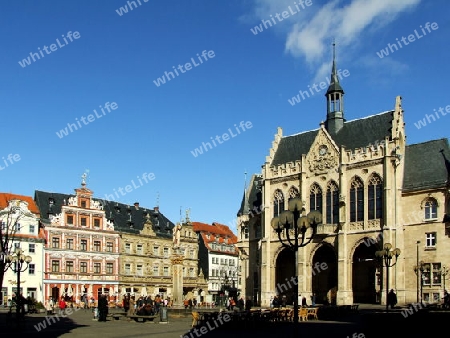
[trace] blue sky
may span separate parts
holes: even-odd
[[[68,1],[45,0],[45,4],[33,1],[16,0],[2,3],[0,13],[2,32],[0,107],[2,114],[2,143],[0,154],[0,191],[33,196],[35,189],[69,194],[80,185],[82,173],[89,169],[87,184],[97,197],[119,196],[118,201],[131,204],[138,200],[142,206],[151,208],[159,204],[161,211],[176,223],[189,207],[191,220],[208,223],[219,222],[233,227],[245,184],[245,174],[259,173],[278,127],[287,135],[317,128],[326,115],[325,91],[321,91],[293,105],[288,100],[329,76],[333,38],[337,43],[337,67],[350,74],[340,81],[345,91],[345,118],[350,120],[393,109],[397,94],[403,97],[408,144],[416,143],[448,136],[449,114],[441,114],[439,120],[422,120],[450,103],[447,91],[450,66],[448,60],[449,14],[450,4],[445,0],[430,1],[410,0],[385,1],[375,0],[329,1],[312,0],[301,8],[300,1],[270,0],[184,1],[140,0],[132,11],[125,0],[93,1],[84,0]],[[403,47],[380,56],[380,51],[395,43]],[[412,34],[417,38],[407,44],[398,41]],[[259,34],[254,34],[255,27],[271,19],[272,25],[260,26]],[[211,148],[201,154],[195,149],[211,143]],[[157,82],[166,72],[171,79]],[[100,110],[108,103],[117,109]],[[172,67],[182,65],[177,76]],[[426,121],[418,128],[415,124],[420,120]],[[145,182],[143,175],[153,176]]]

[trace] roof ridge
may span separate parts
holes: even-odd
[[[406,145],[406,147],[411,146],[420,145],[424,144],[429,143],[440,141],[446,141],[444,140],[448,141],[448,138],[444,137],[441,138],[432,140],[425,141],[423,142],[414,143]]]
[[[393,113],[396,111],[391,109],[392,110],[389,110],[374,114],[366,116],[360,118],[356,118],[351,120],[348,120],[344,123],[346,124],[357,121],[362,120],[363,120],[377,116],[383,115],[384,114]]]

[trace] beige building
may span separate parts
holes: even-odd
[[[137,203],[131,207],[115,203],[113,208],[120,208],[130,215],[128,226],[121,228],[120,267],[120,284],[121,294],[149,295],[154,296],[158,294],[173,299],[174,295],[173,284],[173,269],[172,260],[175,254],[174,247],[176,243],[183,260],[183,295],[194,295],[199,288],[197,277],[199,273],[198,268],[198,248],[197,237],[189,219],[181,224],[175,225],[161,214],[158,207],[151,210],[140,208]],[[180,226],[178,235],[175,230]]]
[[[326,118],[317,129],[286,136],[278,129],[260,174],[252,176],[250,187],[245,193],[238,215],[238,246],[242,252],[242,270],[245,275],[244,294],[262,305],[268,305],[272,295],[283,294],[292,304],[297,261],[299,294],[311,305],[312,295],[317,303],[329,302],[338,304],[369,303],[385,303],[386,287],[396,290],[399,304],[412,303],[420,300],[434,302],[442,298],[450,260],[450,240],[447,228],[450,224],[449,183],[450,164],[445,157],[449,158],[450,152],[447,139],[432,140],[424,143],[406,145],[405,117],[400,96],[396,98],[394,109],[358,119],[346,121],[344,111],[344,93],[336,73],[336,66],[334,60],[330,84],[326,94]],[[318,209],[322,216],[322,221],[317,227],[311,243],[295,251],[283,246],[271,224],[272,219],[288,208],[288,200],[298,196],[303,203],[304,213]],[[402,251],[398,259],[392,258],[389,268],[383,267],[375,254],[387,243]],[[311,227],[305,234],[305,242],[313,235]],[[286,244],[286,234],[282,238]],[[422,270],[414,268],[420,265]]]

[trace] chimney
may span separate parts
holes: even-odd
[[[139,202],[135,202],[134,205],[137,211],[139,208]]]
[[[154,211],[157,213],[159,213],[159,206],[155,206],[157,207],[154,207]]]

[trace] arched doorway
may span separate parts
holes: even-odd
[[[354,303],[368,303],[373,304],[378,302],[377,296],[377,292],[379,288],[377,284],[377,266],[375,258],[375,253],[378,249],[376,244],[372,243],[371,239],[365,239],[356,249],[353,255],[352,278],[353,300]]]
[[[292,277],[296,277],[295,270],[295,255],[294,251],[286,248],[284,248],[279,254],[276,261],[275,282],[275,289],[280,297],[280,299],[284,296],[286,296],[287,304],[292,304],[294,300]]]
[[[338,281],[337,264],[337,257],[333,248],[329,245],[323,245],[315,252],[312,263],[312,291],[315,296],[316,303],[326,304],[330,302],[334,305],[336,302],[336,293]],[[330,297],[326,297],[330,291]]]

